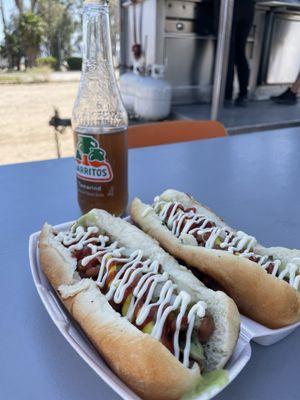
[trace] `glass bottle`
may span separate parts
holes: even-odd
[[[81,78],[72,116],[72,126],[75,139],[78,201],[83,214],[94,208],[102,208],[116,215],[122,215],[126,209],[128,198],[128,156],[127,139],[128,117],[122,102],[113,67],[110,33],[108,0],[85,0],[83,7],[83,58]]]

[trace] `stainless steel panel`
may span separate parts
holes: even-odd
[[[173,90],[173,103],[181,103],[203,101],[209,101],[213,76],[213,71],[215,48],[215,40],[211,39],[204,39],[200,38],[195,35],[186,36],[177,34],[177,35],[165,37],[165,58],[167,59],[166,78],[172,86]]]
[[[300,18],[297,19],[292,15],[279,14],[275,16],[272,32],[270,47],[270,52],[266,82],[269,84],[290,83],[295,80],[300,69],[300,48],[299,44],[300,38]]]
[[[176,18],[191,19],[195,19],[196,17],[197,7],[197,3],[193,2],[186,1],[170,0],[166,0],[165,9],[165,14],[166,18]]]
[[[263,44],[265,27],[266,11],[260,8],[256,8],[254,17],[253,26],[253,40],[251,52],[249,50],[249,43],[247,46],[247,55],[251,54],[251,58],[249,59],[250,67],[249,92],[250,96],[253,96],[257,85],[259,69]]]
[[[258,4],[271,7],[292,7],[299,8],[300,10],[300,5],[298,0],[285,0],[280,1],[274,0],[271,0],[267,1],[257,1]]]
[[[173,33],[177,32],[182,33],[191,33],[195,31],[195,25],[194,21],[182,20],[168,20],[168,18],[165,22],[165,32],[169,33]]]
[[[218,40],[217,41],[216,58],[214,68],[214,74],[212,98],[211,111],[211,120],[217,120],[220,112],[223,106],[227,73],[228,59],[230,47],[230,42],[234,2],[234,0],[221,0],[219,14]]]

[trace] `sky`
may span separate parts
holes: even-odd
[[[16,10],[15,3],[15,1],[13,0],[3,0],[3,3],[6,16],[7,22],[8,20],[8,18],[11,13]],[[3,29],[2,18],[0,18],[0,43],[3,39]],[[27,2],[28,4],[28,0],[25,0],[25,6]]]
[[[9,20],[9,16],[13,13],[17,11],[17,9],[15,5],[15,0],[3,0],[4,9],[7,23]],[[0,13],[0,44],[3,42],[4,36],[2,19]],[[77,50],[74,50],[74,56],[78,56],[81,55],[81,51],[77,52]],[[30,0],[24,0],[24,3],[25,7],[30,4]],[[75,33],[74,36],[75,40],[77,37],[77,33]]]

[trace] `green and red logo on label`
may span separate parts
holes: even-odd
[[[97,140],[92,136],[77,134],[77,148],[76,152],[77,172],[77,177],[81,178],[81,179],[93,182],[110,182],[113,178],[113,174],[112,169],[110,163],[106,159],[106,154],[105,150],[101,148]]]

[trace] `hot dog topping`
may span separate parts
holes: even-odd
[[[238,256],[246,258],[256,263],[268,273],[286,281],[297,290],[300,290],[300,258],[294,258],[289,262],[285,264],[279,259],[273,259],[273,257],[268,255],[261,255],[254,252],[254,248],[257,243],[255,238],[241,231],[233,232],[229,231],[227,227],[219,226],[213,221],[197,212],[196,208],[189,208],[185,209],[181,203],[164,201],[159,198],[155,198],[153,208],[161,220],[173,234],[186,244],[202,246],[209,249],[218,249],[226,251]]]
[[[69,232],[59,233],[55,239],[69,249],[71,253],[77,260],[77,271],[82,278],[90,277],[94,279],[102,292],[113,307],[138,328],[142,330],[163,343],[184,366],[189,367],[193,360],[201,364],[201,357],[194,342],[199,344],[206,342],[214,331],[214,323],[212,318],[206,311],[206,305],[203,301],[193,302],[191,296],[186,292],[180,289],[171,280],[168,273],[164,271],[157,261],[144,258],[142,250],[137,250],[130,253],[123,247],[118,246],[118,242],[111,242],[108,236],[101,235],[96,227],[89,227],[85,230],[82,226],[73,226]]]

